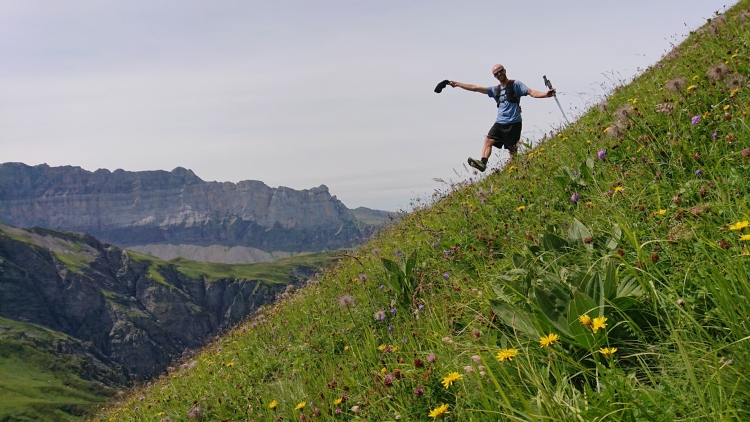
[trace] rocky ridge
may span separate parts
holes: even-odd
[[[350,246],[359,238],[370,236],[374,226],[371,221],[363,223],[323,185],[312,189],[298,190],[284,187],[272,188],[259,181],[223,182],[205,182],[188,169],[178,167],[171,171],[151,171],[133,172],[101,169],[91,172],[73,166],[53,167],[46,165],[29,166],[21,163],[1,163],[0,168],[0,221],[18,227],[40,227],[89,233],[102,241],[123,247],[164,243],[177,244],[239,246],[251,247],[267,251],[318,251]]]
[[[185,274],[174,265],[102,243],[90,235],[41,229],[23,230],[0,223],[0,317],[38,325],[64,334],[71,339],[47,347],[59,353],[77,354],[83,363],[79,375],[109,385],[148,378],[163,371],[172,360],[186,349],[198,347],[221,330],[235,323],[288,289],[288,285],[303,282],[318,269],[313,266],[295,266],[289,273],[287,279],[275,282],[246,278]]]

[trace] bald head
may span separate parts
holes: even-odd
[[[497,64],[493,66],[492,71],[494,77],[504,84],[507,81],[506,70],[502,64]]]
[[[504,66],[501,64],[497,64],[492,67],[492,71],[493,75],[497,73],[500,69],[504,69]]]

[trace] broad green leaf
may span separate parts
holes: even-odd
[[[504,324],[532,337],[540,337],[539,331],[535,327],[532,318],[524,311],[520,308],[509,303],[496,300],[490,300],[491,309],[495,314]]]

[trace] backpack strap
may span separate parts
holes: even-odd
[[[513,103],[519,103],[519,99],[515,92],[514,85],[514,80],[509,80],[505,88],[506,97],[506,101]],[[495,89],[494,96],[496,103],[498,108],[500,104],[499,97],[500,99],[500,92],[503,87],[499,84]]]

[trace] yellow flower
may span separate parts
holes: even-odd
[[[446,414],[450,413],[449,411],[448,413],[449,404],[443,404],[434,409],[429,412],[429,417],[436,418],[441,417]]]
[[[305,401],[301,401],[295,408],[295,410],[299,410],[303,409],[306,405],[306,403]]]
[[[380,351],[384,351],[387,347],[387,345],[383,344],[378,347],[379,352]]]
[[[333,401],[334,406],[335,405],[338,405],[342,403],[342,398],[337,398],[337,399]]]
[[[540,340],[540,346],[543,347],[548,347],[559,341],[559,335],[552,333],[551,333],[546,336],[541,337]]]
[[[516,166],[510,166],[508,169],[508,171],[513,171],[518,169],[518,167]]]
[[[730,105],[725,105],[723,108],[724,111],[728,110],[730,107]]]
[[[588,327],[589,326],[592,324],[592,320],[591,317],[586,314],[579,316],[579,321],[584,325]]]
[[[224,366],[228,367],[232,367],[234,364],[234,362],[229,362]]]
[[[687,89],[688,91],[693,90],[697,88],[697,86],[693,85],[689,86]]]
[[[514,357],[518,355],[518,351],[516,349],[512,348],[503,348],[497,353],[496,358],[501,363],[507,360],[510,361]]]
[[[750,241],[750,234],[746,234],[748,235],[742,235],[739,240],[746,241]]]
[[[605,348],[600,348],[599,352],[604,355],[606,356],[610,356],[617,352],[617,348],[611,348],[603,347]]]
[[[615,193],[622,192],[625,190],[622,186],[617,186],[614,190]]]
[[[730,97],[734,97],[739,91],[740,89],[738,88],[733,89],[730,93]]]
[[[739,54],[734,54],[730,57],[732,58],[736,58],[738,55]]]
[[[384,374],[388,372],[386,368],[384,367],[382,367],[380,372]]]
[[[666,213],[666,210],[664,209],[660,209],[658,212],[659,215],[662,215]]]
[[[691,79],[696,80],[700,79],[699,78],[699,77],[700,76],[696,75]]]
[[[606,324],[607,318],[603,316],[599,317],[593,318],[593,322],[591,328],[594,333],[595,333],[601,328],[605,328]]]
[[[278,403],[276,400],[273,400],[269,403],[268,408],[273,410],[274,409],[277,407]]]
[[[344,347],[344,350],[347,351],[349,350],[349,346],[348,345]]]
[[[745,221],[741,221],[734,224],[729,227],[730,230],[735,230],[733,231],[740,230],[741,230],[749,226],[750,225],[750,221],[749,223],[746,219]]]
[[[445,388],[447,389],[456,381],[462,379],[462,375],[457,372],[452,372],[443,378],[442,382]]]
[[[522,206],[517,207],[517,211],[520,211],[518,212],[525,210],[525,206],[522,205]]]

